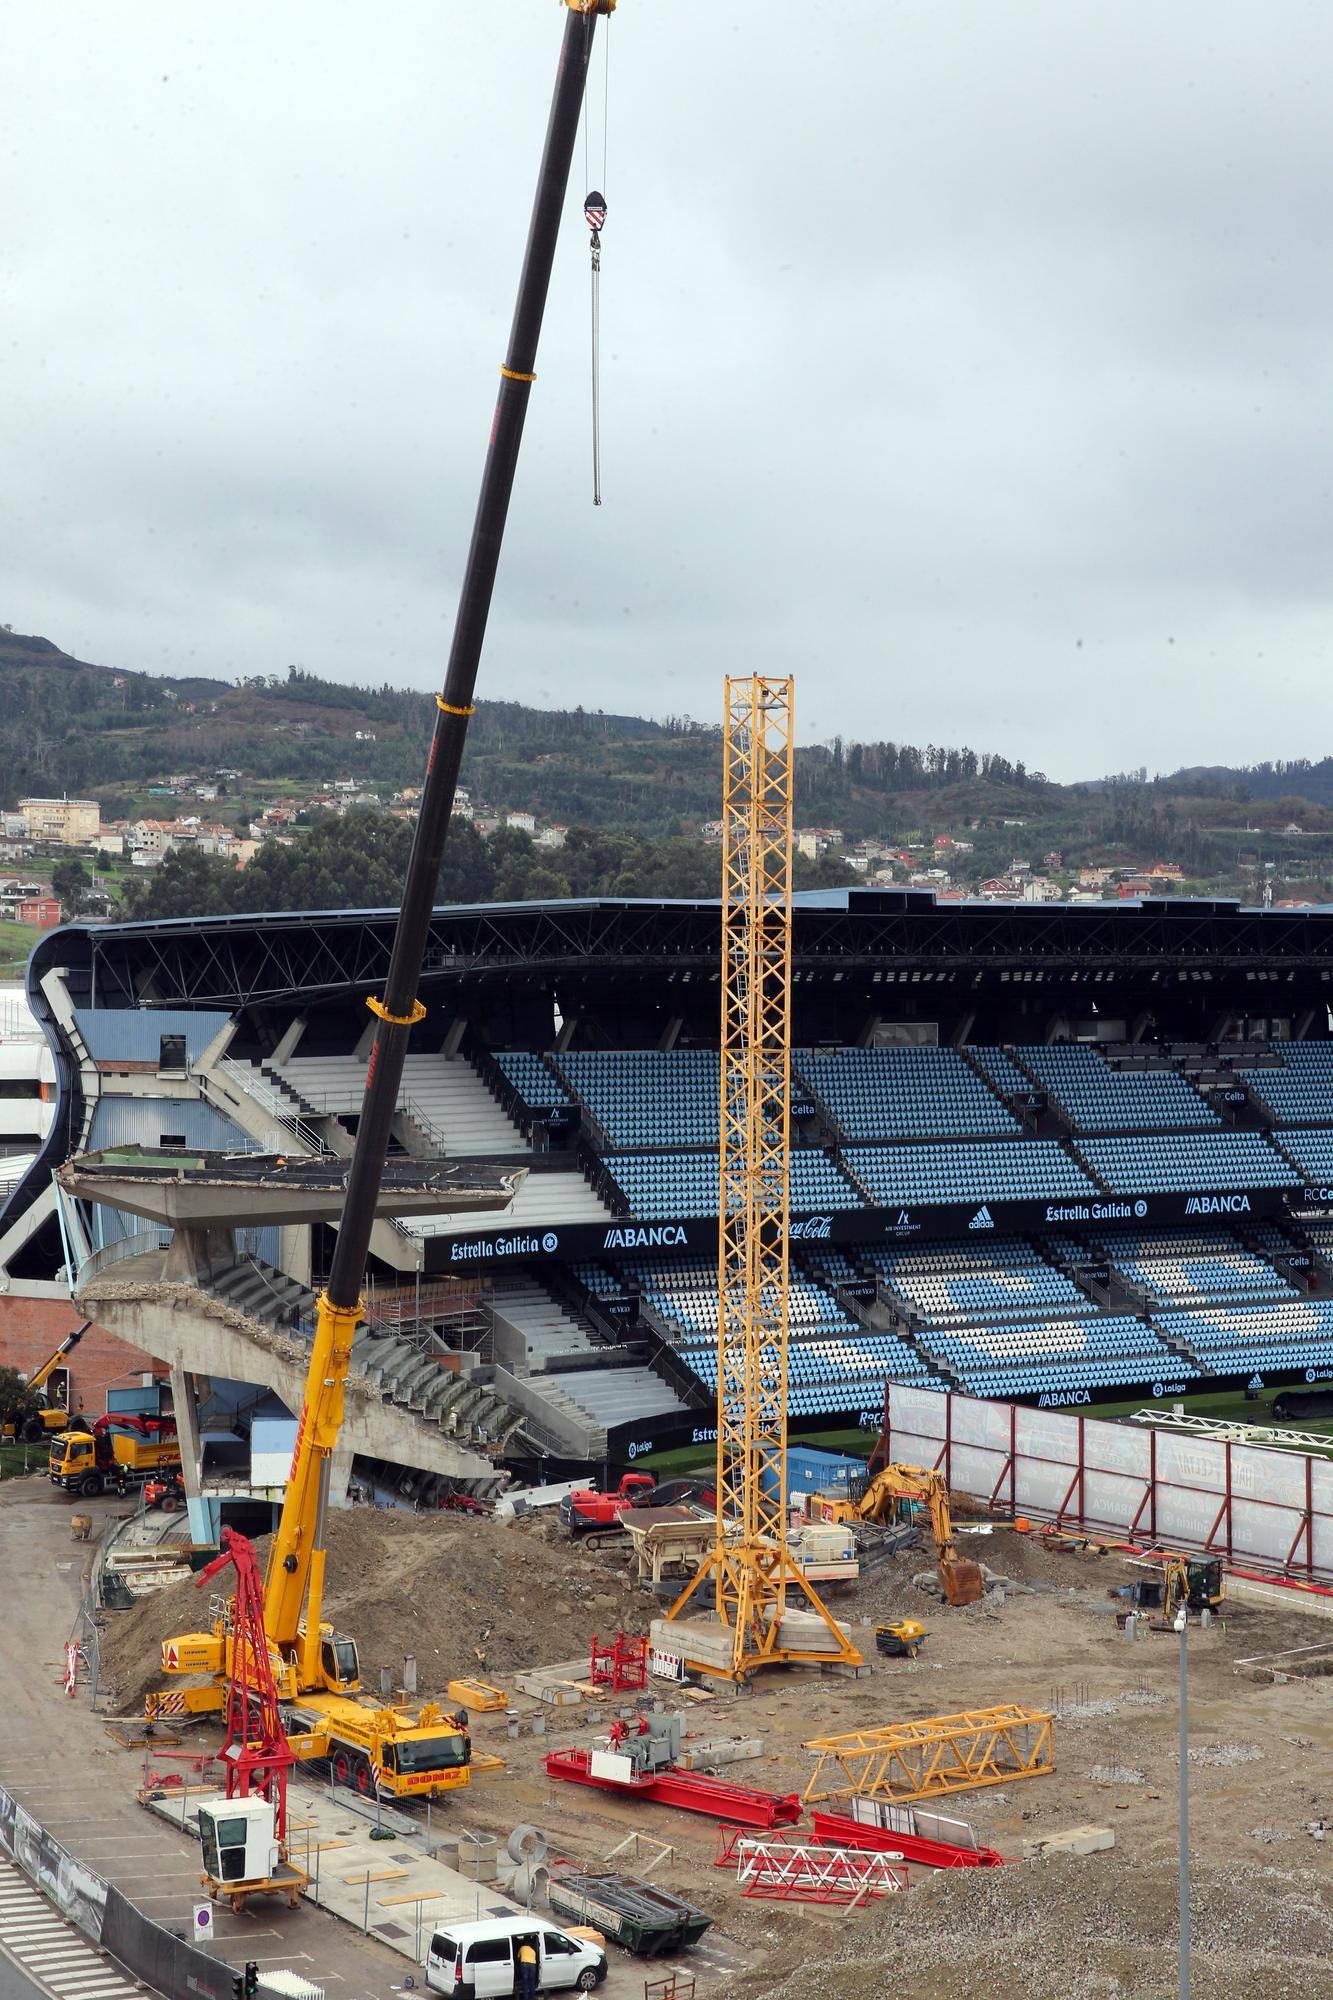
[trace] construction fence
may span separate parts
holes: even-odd
[[[894,1460],[940,1469],[949,1487],[990,1507],[1105,1538],[1222,1556],[1232,1565],[1325,1585],[1333,1583],[1333,1461],[1304,1452],[1231,1441],[894,1385],[888,1391],[889,1454]]]
[[[115,1888],[72,1856],[5,1790],[0,1787],[0,1852],[24,1873],[87,1940],[160,1994],[198,1995],[200,2000],[234,2000],[235,1974],[229,1967],[146,1917]]]

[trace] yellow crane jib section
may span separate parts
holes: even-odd
[[[306,1651],[318,1648],[324,1555],[322,1543],[330,1461],[342,1424],[345,1386],[356,1327],[363,1315],[362,1301],[347,1309],[334,1305],[326,1292],[320,1295],[307,1384],[282,1513],[272,1542],[265,1585],[265,1627],[272,1644],[286,1659],[299,1642],[303,1605],[306,1610]]]
[[[608,15],[615,10],[618,0],[563,0],[570,12],[594,15]]]
[[[818,1753],[820,1758],[803,1796],[808,1804],[851,1795],[890,1801],[905,1801],[944,1795],[1051,1773],[1054,1769],[1052,1713],[1008,1704],[988,1709],[899,1723],[878,1729],[813,1739],[802,1747]]]

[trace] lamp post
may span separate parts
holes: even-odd
[[[1189,1887],[1189,1829],[1187,1627],[1187,1606],[1182,1600],[1173,1623],[1180,1639],[1179,1658],[1179,1781],[1178,2000],[1190,2000]]]

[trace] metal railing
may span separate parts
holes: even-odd
[[[317,1132],[300,1117],[297,1107],[263,1077],[257,1068],[223,1056],[214,1064],[211,1071],[195,1070],[194,1075],[197,1083],[207,1096],[211,1087],[224,1099],[229,1094],[220,1086],[228,1082],[242,1095],[249,1098],[275,1120],[280,1130],[290,1134],[314,1157],[331,1157],[331,1150]]]
[[[159,1225],[143,1230],[105,1245],[96,1251],[80,1265],[75,1286],[80,1287],[120,1263],[139,1256],[160,1253],[168,1248],[174,1231],[169,1227]]]

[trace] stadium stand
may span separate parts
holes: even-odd
[[[538,1054],[521,1050],[494,1051],[493,1059],[497,1067],[513,1088],[520,1102],[528,1109],[536,1112],[548,1111],[571,1103],[568,1091]]]
[[[1179,1343],[1190,1358],[1211,1372],[1229,1374],[1283,1369],[1333,1366],[1333,1303],[1302,1300],[1258,1306],[1155,1313],[1154,1324],[1164,1336]]]
[[[832,1117],[848,1141],[975,1137],[1014,1135],[1021,1129],[1017,1121],[955,1049],[934,1047],[872,1048],[844,1047],[826,1055],[796,1050],[792,1067]]]
[[[1203,1230],[1196,1234],[1147,1235],[1126,1231],[1092,1232],[1091,1240],[1107,1255],[1124,1277],[1158,1303],[1184,1304],[1198,1300],[1225,1302],[1298,1297],[1297,1290],[1260,1257],[1244,1249],[1229,1232]]]
[[[1280,1055],[1281,1067],[1241,1068],[1236,1073],[1259,1100],[1270,1109],[1281,1126],[1333,1125],[1333,1042],[1289,1042],[1272,1052]]]
[[[966,1050],[973,1061],[1003,1097],[1025,1092],[1033,1088],[1033,1079],[1022,1070],[1005,1048],[979,1045]]]
[[[1284,1131],[1275,1135],[1281,1150],[1295,1165],[1306,1179],[1324,1186],[1333,1185],[1333,1132],[1308,1131],[1299,1133]]]
[[[611,1154],[603,1156],[601,1165],[635,1217],[651,1220],[666,1217],[699,1217],[717,1214],[719,1166],[716,1149],[707,1152]],[[865,1205],[862,1197],[826,1155],[814,1148],[792,1152],[789,1171],[789,1202],[793,1213],[854,1209]]]
[[[1096,1195],[1096,1186],[1057,1142],[1044,1140],[1032,1142],[991,1141],[968,1145],[953,1144],[847,1148],[842,1161],[873,1202],[885,1206],[1009,1199],[1047,1199]]]
[[[886,1379],[922,1387],[943,1386],[916,1351],[894,1336],[862,1333],[854,1337],[788,1341],[788,1413],[794,1418],[876,1410],[881,1403]],[[716,1396],[717,1356],[714,1347],[681,1348],[679,1357],[709,1396]]]
[[[1157,1192],[1213,1192],[1294,1186],[1299,1178],[1289,1164],[1280,1158],[1260,1134],[1246,1132],[1225,1132],[1195,1135],[1087,1138],[1077,1140],[1077,1153],[1113,1193],[1146,1194]]]
[[[1031,1319],[1034,1315],[1077,1315],[1094,1313],[1095,1305],[1068,1277],[1048,1266],[1028,1244],[1016,1238],[987,1238],[984,1244],[944,1241],[925,1248],[874,1251],[866,1259],[888,1286],[927,1327],[947,1327],[1004,1317]]]
[[[1017,1046],[1015,1053],[1060,1106],[1075,1132],[1165,1131],[1220,1127],[1221,1119],[1179,1075],[1169,1071],[1122,1073],[1111,1070],[1103,1058],[1092,1049],[1079,1046]]]
[[[1013,1325],[974,1326],[964,1331],[932,1331],[926,1338],[927,1350],[969,1394],[987,1397],[1059,1395],[1082,1389],[1148,1386],[1166,1380],[1177,1382],[1199,1374],[1199,1369],[1169,1351],[1157,1334],[1132,1317],[1111,1317],[1088,1320],[1053,1319]]]
[[[719,1095],[717,1050],[699,1050],[569,1051],[550,1059],[603,1133],[611,1149],[643,1147],[676,1148],[719,1145]]]

